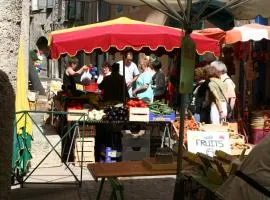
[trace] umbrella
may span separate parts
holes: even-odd
[[[240,41],[245,42],[250,40],[257,41],[264,39],[270,40],[270,26],[268,26],[257,24],[247,24],[242,26],[233,28],[232,30],[226,32],[225,41],[226,44],[231,44]]]
[[[57,31],[52,32],[49,37],[50,54],[52,58],[57,59],[63,54],[68,54],[72,56],[76,55],[78,51],[83,51],[87,53],[91,53],[95,50],[106,52],[115,49],[119,51],[125,50],[127,48],[131,48],[136,51],[140,51],[146,48],[152,51],[157,51],[170,52],[181,47],[181,43],[180,38],[185,34],[183,30],[166,26],[163,26],[134,20],[124,17],[120,17],[120,18],[104,22],[93,24]],[[196,44],[197,53],[201,55],[207,52],[212,52],[215,56],[219,56],[220,52],[220,46],[219,41],[205,36],[202,34],[197,34],[195,33],[190,35]]]
[[[26,175],[29,162],[32,157],[30,151],[31,151],[32,131],[32,122],[29,116],[22,114],[16,114],[16,120],[17,124],[14,128],[13,154],[12,163],[13,173],[17,175],[22,176]],[[24,111],[29,110],[29,105],[27,95],[27,85],[25,67],[23,51],[22,40],[20,43],[18,55],[17,79],[16,92],[16,112]]]
[[[181,26],[187,31],[187,38],[189,35],[192,25],[200,21],[204,20],[209,19],[219,13],[224,11],[225,8],[231,11],[235,19],[249,19],[259,15],[266,17],[270,16],[268,9],[270,4],[270,1],[260,0],[184,0],[146,0],[139,0],[144,4],[149,6],[154,9],[159,11],[172,18],[178,21]],[[178,153],[177,178],[174,192],[174,199],[184,199],[184,178],[182,172],[182,148],[183,138],[184,126],[184,118],[185,94],[181,94],[180,124],[179,143],[178,148],[179,152]],[[222,5],[218,8],[218,7],[213,11],[210,10],[210,13],[206,13],[209,7],[210,3],[215,1],[216,2],[225,3]],[[204,3],[194,16],[192,16],[192,11],[193,3],[199,3],[202,2]],[[106,0],[112,2],[117,2],[121,4],[135,2],[139,2],[136,0]],[[214,17],[215,26],[218,23]],[[222,26],[222,17],[220,17],[221,21],[219,22]]]
[[[228,8],[232,13],[235,19],[241,20],[242,19],[252,19],[259,15],[264,16],[262,17],[269,18],[270,16],[269,8],[270,6],[270,1],[268,0],[212,0],[211,2],[215,1],[218,2],[225,4],[230,5]],[[127,5],[138,6],[145,5],[142,1],[136,0],[104,0],[112,4],[118,4]],[[178,11],[181,10],[178,5],[178,0],[166,0],[167,3],[172,7]],[[162,6],[158,0],[146,0],[149,4],[153,4],[152,5],[164,10],[168,10]],[[183,7],[185,7],[187,2],[192,1],[190,0],[181,0]],[[204,1],[207,2],[204,0],[193,0],[192,3],[196,3]]]
[[[194,31],[198,34],[202,34],[206,36],[222,42],[223,43],[228,44],[232,44],[238,42],[246,42],[251,40],[254,41],[259,41],[263,39],[270,40],[270,26],[268,26],[257,24],[247,24],[238,27],[234,27],[232,30],[226,31],[226,32],[218,28],[211,28],[200,30],[198,30]]]

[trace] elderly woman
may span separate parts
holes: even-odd
[[[208,85],[209,89],[206,95],[206,101],[208,101],[210,106],[211,106],[210,111],[210,122],[213,124],[221,124],[224,119],[225,121],[227,114],[227,105],[226,100],[227,102],[226,95],[227,89],[225,84],[220,80],[219,74],[215,67],[210,66],[206,68],[205,67],[206,79],[208,81],[209,81]]]
[[[227,72],[227,68],[225,64],[223,62],[219,61],[215,61],[210,64],[210,65],[216,68],[220,75],[220,78],[222,82],[226,85],[227,89],[227,96],[226,96],[228,100],[229,106],[230,104],[231,111],[233,111],[235,105],[236,97],[235,89],[235,85],[231,78],[228,76]],[[227,118],[230,119],[232,114],[233,113],[228,113],[228,114]]]
[[[150,67],[150,63],[148,59],[142,59],[139,64],[140,68],[142,72],[136,81],[136,87],[132,94],[134,96],[132,97],[137,97],[142,100],[146,102],[152,102],[153,100],[153,91],[150,85],[152,81],[152,78],[153,74],[151,71]]]

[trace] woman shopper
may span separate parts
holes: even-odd
[[[76,82],[75,77],[82,74],[83,72],[88,70],[89,68],[89,67],[85,65],[78,70],[75,69],[77,69],[79,60],[75,57],[69,57],[68,60],[67,64],[68,64],[65,71],[64,70],[63,80],[63,84],[62,89],[65,91],[70,93],[75,96],[82,94],[81,93],[77,94],[79,93],[76,91]]]
[[[154,97],[154,101],[159,100],[165,99],[166,84],[165,79],[165,74],[161,71],[162,66],[161,62],[158,60],[156,60],[152,62],[152,66],[155,72],[155,73],[152,78],[152,84],[151,86],[153,90]]]
[[[192,96],[191,102],[189,106],[189,110],[191,111],[194,116],[195,120],[198,122],[202,122],[209,123],[208,117],[209,113],[209,110],[205,103],[206,92],[208,88],[208,82],[205,81],[205,76],[204,69],[203,67],[199,67],[195,69],[194,74],[195,86],[193,91]]]
[[[139,64],[140,67],[142,72],[136,81],[136,87],[133,91],[132,93],[133,97],[138,98],[146,102],[150,102],[149,103],[153,101],[153,91],[150,85],[152,81],[152,77],[153,75],[150,69],[150,63],[148,59],[142,59]]]
[[[226,93],[227,91],[226,86],[220,79],[219,74],[215,67],[208,66],[205,70],[206,74],[206,79],[209,81],[208,85],[209,89],[207,93],[206,94],[206,103],[207,103],[211,106],[210,109],[210,120],[211,124],[220,124],[224,121],[226,120],[227,112]]]

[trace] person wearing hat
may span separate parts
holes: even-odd
[[[225,64],[223,62],[219,61],[213,61],[210,65],[216,68],[216,69],[219,73],[221,81],[225,84],[227,88],[227,92],[226,96],[231,109],[232,112],[233,110],[235,105],[236,97],[235,89],[235,85],[231,78],[228,76],[227,72],[227,68]],[[228,118],[229,120],[232,116],[232,113],[228,113],[227,119]]]
[[[112,70],[111,74],[108,76],[106,76],[98,86],[99,89],[104,91],[104,96],[103,100],[106,101],[119,101],[119,102],[123,100],[123,96],[124,94],[123,89],[121,89],[124,82],[124,78],[123,76],[119,74],[119,63],[114,63],[111,68]],[[128,90],[126,84],[125,87],[125,93],[128,97]]]

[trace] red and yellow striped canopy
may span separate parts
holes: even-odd
[[[107,52],[113,49],[121,51],[129,47],[136,51],[139,51],[143,49],[147,49],[152,51],[156,51],[160,50],[170,52],[181,47],[181,38],[184,34],[183,30],[170,27],[138,21],[123,17],[120,18],[99,23],[76,27],[52,32],[49,37],[50,54],[53,59],[58,59],[63,54],[67,54],[72,56],[76,55],[78,51],[83,51],[87,53],[91,53],[95,50],[100,50],[103,52]],[[203,54],[207,52],[212,52],[215,56],[219,56],[220,52],[220,47],[219,40],[207,37],[199,33],[195,33],[190,35],[196,44],[196,49],[198,54]]]

